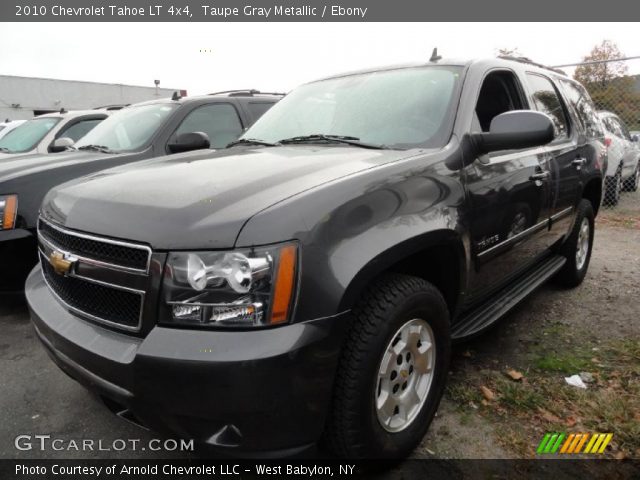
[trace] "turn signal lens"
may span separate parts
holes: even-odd
[[[9,195],[5,196],[0,196],[0,215],[2,230],[14,229],[17,215],[17,208],[18,200],[17,195]]]
[[[270,323],[275,324],[285,322],[289,319],[289,311],[292,301],[295,279],[296,257],[296,248],[293,244],[282,248],[277,271],[275,283],[274,297]]]

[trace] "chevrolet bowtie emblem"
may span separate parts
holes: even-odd
[[[57,251],[55,251],[50,254],[49,258],[49,262],[52,266],[55,272],[60,275],[64,275],[70,272],[72,267],[75,262],[75,259],[70,259],[66,258],[64,254]]]

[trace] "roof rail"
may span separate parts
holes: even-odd
[[[566,76],[567,74],[562,70],[535,62],[530,59],[526,57],[520,56],[500,55],[497,57],[505,60],[509,60],[532,65],[541,68],[552,71],[559,74]]]
[[[236,90],[229,90],[210,93],[209,95],[222,95],[226,94],[230,96],[252,96],[257,94],[266,95],[271,95],[284,96],[286,93],[266,92],[262,92],[258,90],[254,89],[238,89]]]
[[[114,105],[109,105],[94,107],[94,110],[103,110],[112,111],[119,110],[126,107],[130,105],[131,104],[112,104]]]

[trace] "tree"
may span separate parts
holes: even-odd
[[[622,61],[611,61],[616,59],[623,58],[623,55],[616,44],[609,40],[603,40],[600,44],[595,46],[588,55],[583,58],[583,62],[588,64],[578,66],[575,71],[574,78],[585,85],[589,84],[598,86],[604,89],[614,79],[625,76],[628,70],[627,65]],[[599,62],[597,63],[588,63],[589,62]]]
[[[589,54],[582,59],[587,64],[577,66],[573,77],[586,87],[598,110],[612,111],[620,116],[630,129],[637,129],[640,125],[640,95],[634,91],[635,79],[627,74],[628,68],[625,62],[615,60],[625,57],[614,42],[605,40],[593,48]]]

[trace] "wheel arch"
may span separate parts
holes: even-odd
[[[442,229],[435,231],[406,240],[378,254],[367,262],[356,274],[346,288],[340,302],[340,310],[347,310],[352,308],[370,284],[376,279],[386,273],[402,273],[422,278],[431,283],[440,290],[446,302],[452,317],[460,303],[460,298],[466,283],[466,272],[467,256],[462,237],[459,233],[453,230]]]

